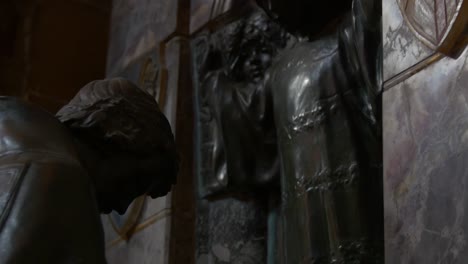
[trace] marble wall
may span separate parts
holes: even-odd
[[[396,76],[427,58],[434,55],[434,52],[417,39],[404,19],[397,2],[399,0],[382,0],[382,10],[384,10],[382,18],[383,28],[382,27],[383,39],[384,65],[384,80],[389,81]]]
[[[112,0],[112,12],[110,30],[110,37],[108,50],[107,71],[107,75],[114,75],[124,70],[128,65],[136,60],[143,54],[151,52],[158,48],[160,42],[176,30],[177,22],[178,1],[162,0],[155,1],[139,0]]]
[[[383,95],[384,165],[385,236],[386,264],[425,263],[465,263],[468,258],[468,91],[468,50],[457,59],[453,59],[436,54],[426,47],[414,36],[405,23],[395,0],[383,0],[384,73],[386,85]]]

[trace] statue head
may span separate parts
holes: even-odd
[[[281,27],[265,14],[262,11],[253,13],[245,19],[229,26],[220,33],[218,37],[224,39],[220,42],[226,47],[219,49],[229,51],[224,55],[228,66],[228,70],[233,77],[237,80],[253,82],[257,82],[262,80],[265,72],[271,64],[274,57],[279,50],[285,47],[289,36]]]
[[[259,6],[263,8],[270,16],[276,19],[292,33],[297,33],[310,36],[323,32],[327,25],[338,19],[351,8],[352,0],[256,0]]]
[[[122,214],[136,197],[146,194],[154,198],[166,195],[175,183],[178,170],[178,157],[175,146],[174,138],[168,121],[161,112],[156,101],[148,94],[129,81],[121,78],[94,81],[84,86],[72,100],[56,114],[60,121],[70,128],[76,139],[81,161],[94,182],[99,207],[102,213],[110,213],[113,209]]]

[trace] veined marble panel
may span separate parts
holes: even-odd
[[[385,235],[386,264],[427,263],[465,263],[468,258],[468,89],[468,52],[466,51],[456,60],[445,58],[435,63],[389,90],[383,94],[384,167]]]
[[[178,1],[172,0],[158,1],[136,0],[114,0],[113,3],[110,32],[107,67],[107,75],[113,75],[121,71],[142,54],[146,53],[157,46],[159,42],[167,37],[176,30],[177,20],[177,9]]]
[[[397,2],[397,0],[382,0],[382,6],[383,10],[382,15],[383,52],[384,76],[384,81],[386,81],[398,74],[404,71],[435,53],[434,52],[417,39],[406,23],[403,17]]]

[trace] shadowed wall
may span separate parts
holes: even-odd
[[[110,14],[111,0],[88,1],[84,0],[69,0],[65,1],[51,0],[23,0],[19,1],[5,0],[0,3],[0,35],[2,40],[0,46],[0,94],[5,95],[12,95],[21,97],[39,105],[52,112],[56,111],[63,105],[83,86],[91,80],[104,78]]]

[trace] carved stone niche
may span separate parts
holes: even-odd
[[[458,57],[468,42],[468,0],[397,0],[403,15],[407,23],[417,37],[426,45],[430,48],[453,58]]]

